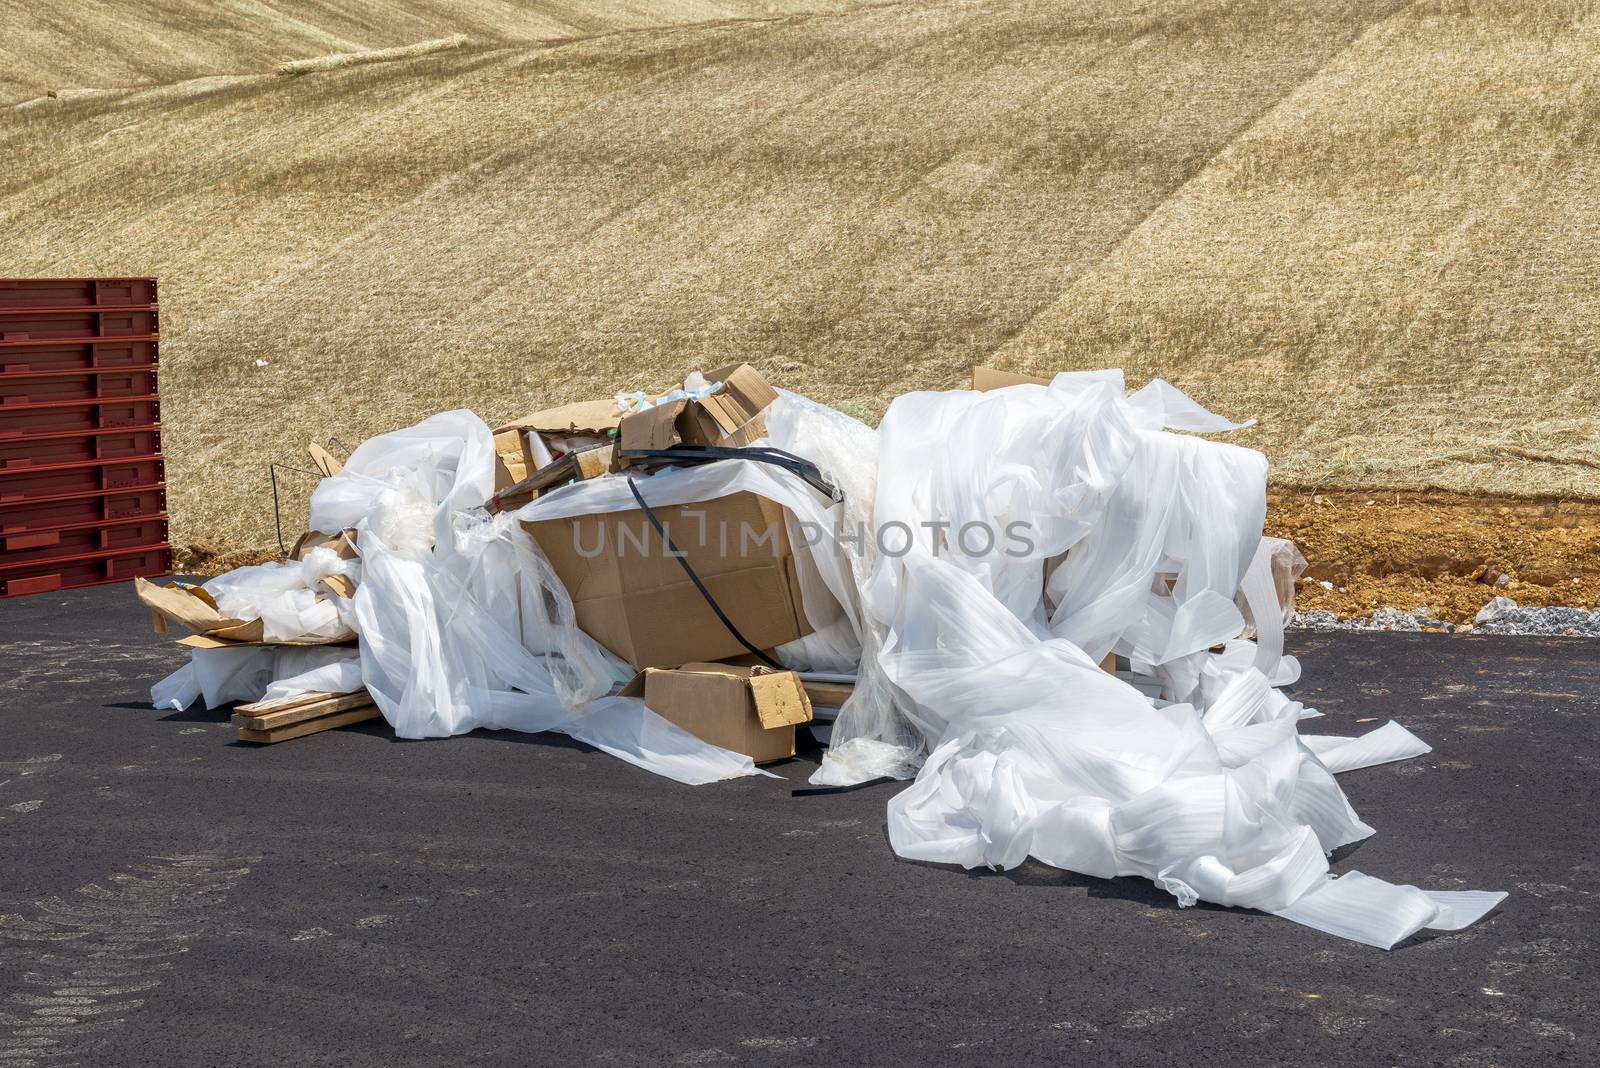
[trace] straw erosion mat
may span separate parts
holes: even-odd
[[[80,27],[42,5],[0,0],[8,40],[0,44],[0,274],[155,274],[162,280],[163,414],[175,540],[273,544],[266,459],[298,461],[307,438],[349,442],[463,405],[493,422],[549,403],[665,385],[688,370],[749,358],[777,382],[873,420],[897,392],[962,384],[974,361],[1030,372],[1122,365],[1133,383],[1161,374],[1219,412],[1262,421],[1233,439],[1266,451],[1281,485],[1600,497],[1600,145],[1600,18],[1593,4],[1561,0],[1083,0],[919,1],[878,5],[745,2],[518,6],[508,2],[377,4],[239,4],[203,17],[128,15],[121,3],[76,4]],[[274,72],[294,60],[394,48],[377,62],[301,63],[299,77]]]

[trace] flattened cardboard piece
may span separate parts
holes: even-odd
[[[705,741],[750,756],[758,763],[784,759],[794,754],[795,725],[810,720],[811,713],[796,673],[712,663],[693,663],[678,669],[645,669],[622,690],[623,695],[642,697],[653,711]]]
[[[264,636],[261,620],[241,620],[223,616],[208,593],[201,587],[178,583],[159,585],[142,578],[135,578],[135,592],[141,602],[171,623],[175,623],[196,634],[234,641],[257,642]]]
[[[620,456],[620,452],[639,449],[667,449],[683,440],[678,428],[678,421],[689,405],[689,401],[681,399],[624,416],[619,424],[618,435],[619,456],[615,459],[619,467],[628,466],[628,461]]]
[[[289,554],[289,559],[297,561],[303,560],[313,548],[324,547],[332,549],[340,559],[347,560],[356,559],[359,555],[356,546],[356,532],[352,527],[331,536],[315,531],[309,531],[301,535],[296,541]]]
[[[247,648],[262,647],[282,647],[286,646],[301,647],[353,647],[358,644],[356,639],[348,638],[324,642],[271,642],[263,640],[231,640],[209,635],[192,634],[176,640],[175,644],[193,649]]]
[[[324,477],[332,477],[342,472],[342,464],[323,447],[311,441],[308,445],[308,452],[313,463]]]
[[[972,370],[972,389],[978,391],[988,391],[1020,384],[1049,385],[1051,379],[1034,377],[981,366],[974,366]]]
[[[257,647],[267,644],[261,641],[239,641],[216,638],[208,635],[192,634],[176,640],[175,644],[193,649],[216,649],[234,647]]]
[[[614,400],[608,398],[578,402],[531,413],[494,429],[495,436],[508,432],[521,433],[529,431],[567,436],[582,434],[596,434],[602,436],[619,425],[622,415],[617,409]]]
[[[747,652],[711,609],[639,509],[525,523],[571,596],[580,628],[636,669],[720,660]],[[771,648],[810,634],[782,506],[754,494],[743,492],[708,501],[654,508],[667,533],[725,613],[745,637],[759,648]]]

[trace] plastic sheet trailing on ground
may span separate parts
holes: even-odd
[[[1159,380],[1129,395],[1119,372],[1065,373],[1050,381],[899,396],[876,430],[801,396],[767,393],[755,422],[738,408],[761,390],[739,372],[696,377],[667,395],[619,394],[614,417],[603,404],[550,410],[498,432],[462,410],[366,442],[312,494],[310,527],[327,537],[351,530],[358,562],[322,555],[206,584],[220,611],[259,616],[277,640],[332,641],[353,632],[356,646],[198,648],[191,664],[155,688],[157,703],[176,705],[364,688],[400,737],[442,737],[481,728],[564,732],[647,769],[690,784],[761,772],[750,757],[713,744],[618,690],[651,657],[635,648],[631,664],[579,626],[579,610],[534,531],[633,512],[647,495],[652,513],[750,494],[781,507],[801,620],[767,657],[788,668],[854,676],[813,783],[842,786],[885,776],[913,780],[888,803],[889,840],[901,857],[966,866],[1014,867],[1028,858],[1096,877],[1145,876],[1187,905],[1200,901],[1259,909],[1346,938],[1388,948],[1424,928],[1454,930],[1478,920],[1505,894],[1429,891],[1329,869],[1329,852],[1371,835],[1334,780],[1334,773],[1421,755],[1428,747],[1395,722],[1354,740],[1299,732],[1316,714],[1279,690],[1300,675],[1282,640],[1300,557],[1288,543],[1262,538],[1267,465],[1261,454],[1202,436],[1239,428]],[[717,443],[774,449],[815,466],[811,479],[790,464],[736,458],[674,462],[658,448],[631,451],[628,438],[666,434],[675,448]],[[504,475],[520,451],[530,467],[560,462],[559,475],[521,497]],[[1114,654],[1148,685],[1103,670]],[[624,590],[605,609],[621,620],[633,609]],[[341,600],[333,571],[352,580]]]

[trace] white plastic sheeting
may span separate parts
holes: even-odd
[[[193,650],[188,663],[151,687],[152,703],[159,708],[182,710],[202,698],[208,708],[234,702],[250,702],[316,692],[338,693],[353,692],[361,687],[358,651],[348,646],[242,646]]]
[[[1059,375],[1051,385],[907,395],[894,401],[881,426],[878,469],[897,475],[879,482],[875,521],[914,530],[906,553],[880,553],[861,592],[863,628],[878,634],[879,664],[893,689],[895,710],[929,753],[913,784],[889,804],[889,834],[896,852],[911,859],[1006,868],[1027,858],[1102,878],[1140,874],[1188,905],[1198,901],[1262,909],[1347,938],[1387,947],[1425,927],[1456,930],[1503,900],[1503,893],[1432,893],[1363,876],[1330,877],[1327,853],[1370,835],[1333,780],[1332,772],[1415,755],[1428,748],[1395,723],[1356,740],[1298,736],[1296,723],[1315,714],[1272,688],[1298,677],[1298,665],[1282,654],[1282,622],[1273,585],[1272,544],[1263,545],[1266,461],[1251,450],[1164,431],[1232,428],[1162,382],[1125,397],[1120,372]],[[914,763],[904,732],[876,709],[855,717],[847,704],[819,780],[835,782]],[[1152,701],[1099,668],[1096,661],[1113,650],[1163,680],[1167,701]],[[1024,534],[1003,550],[977,551],[958,532],[983,529]],[[1239,603],[1249,607],[1259,641],[1236,640],[1246,622]]]

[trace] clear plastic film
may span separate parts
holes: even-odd
[[[1327,853],[1373,833],[1347,802],[1332,773],[1426,752],[1426,746],[1394,723],[1355,740],[1298,735],[1298,723],[1316,715],[1274,688],[1298,677],[1299,666],[1283,653],[1283,578],[1298,558],[1263,537],[1266,465],[1259,453],[1167,430],[1218,431],[1234,428],[1162,382],[1126,398],[1119,373],[1061,375],[1047,387],[1024,385],[983,393],[912,394],[895,400],[880,428],[878,467],[897,476],[879,486],[876,519],[914,529],[908,552],[879,555],[860,593],[867,632],[884,636],[876,656],[894,701],[893,727],[910,726],[928,755],[914,783],[889,803],[892,847],[909,859],[1010,868],[1027,857],[1095,876],[1141,875],[1170,891],[1182,906],[1201,901],[1261,909],[1358,941],[1388,947],[1421,929],[1470,923],[1505,895],[1473,893],[1458,899],[1357,875],[1332,878]],[[865,733],[841,715],[826,764],[814,781],[845,781],[859,772],[853,749],[899,744],[881,718]],[[1020,518],[1030,543],[1007,559],[966,551],[948,535],[971,523],[1001,529]],[[1164,700],[1152,700],[1097,666],[1113,650],[1162,680]],[[1249,613],[1257,641],[1239,640]]]

